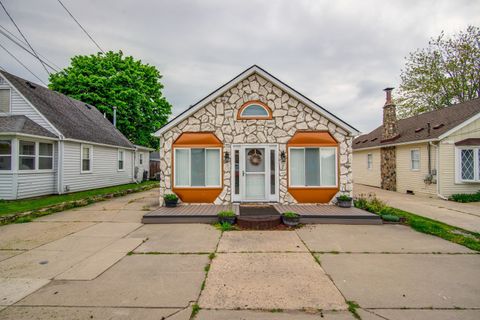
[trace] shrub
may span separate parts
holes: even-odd
[[[352,198],[350,196],[343,194],[339,196],[336,198],[340,201],[350,201]]]
[[[234,229],[234,228],[230,223],[226,222],[221,222],[223,223],[219,223],[219,227],[221,231],[229,231]]]
[[[284,212],[282,215],[286,218],[296,218],[300,216],[297,213],[293,212]]]
[[[165,201],[177,201],[178,199],[178,197],[174,194],[165,194],[163,197]]]
[[[226,211],[221,211],[217,214],[219,218],[220,217],[234,217],[235,215],[235,214],[232,210],[228,210]]]
[[[463,203],[474,202],[480,202],[480,191],[476,192],[478,193],[472,194],[454,194],[449,197],[449,200]]]
[[[398,222],[400,221],[400,217],[399,217],[395,215],[389,214],[384,214],[386,215],[381,215],[381,218],[386,221],[391,222]]]

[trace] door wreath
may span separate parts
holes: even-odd
[[[256,149],[253,149],[248,152],[249,160],[252,165],[256,166],[260,164],[262,160],[262,154],[260,150]]]

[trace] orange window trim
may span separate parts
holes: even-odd
[[[287,168],[288,172],[287,177],[287,189],[294,199],[300,203],[329,203],[331,200],[339,190],[340,174],[339,149],[338,142],[333,138],[329,132],[325,131],[297,131],[293,137],[287,142]],[[336,147],[337,169],[337,187],[325,186],[312,187],[310,186],[297,186],[291,187],[289,183],[290,175],[290,167],[289,163],[290,155],[290,147],[312,147],[316,148],[325,147]]]
[[[223,190],[224,169],[223,144],[212,132],[186,132],[181,134],[179,138],[172,144],[171,167],[171,178],[172,190],[184,203],[213,203]],[[175,187],[174,166],[175,148],[220,148],[220,155],[221,161],[220,165],[221,175],[220,187]]]
[[[269,120],[273,119],[273,114],[271,109],[264,103],[258,100],[253,100],[245,103],[241,106],[237,114],[237,120]],[[268,114],[268,116],[250,116],[252,117],[246,116],[242,116],[242,113],[245,108],[252,104],[256,104],[261,106],[267,110]]]

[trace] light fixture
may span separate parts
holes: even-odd
[[[281,162],[283,162],[283,164],[286,160],[286,155],[285,151],[281,151],[280,156]]]
[[[224,162],[226,163],[230,162],[230,153],[227,151],[226,150],[224,157]]]

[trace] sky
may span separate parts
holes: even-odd
[[[219,1],[153,0],[61,0],[104,50],[118,50],[157,67],[163,76],[164,95],[173,107],[173,115],[178,114],[255,63],[364,133],[377,127],[382,121],[382,108],[385,98],[382,89],[389,86],[398,87],[406,56],[415,49],[427,46],[429,39],[438,36],[442,30],[448,35],[454,34],[470,25],[480,26],[480,1],[467,0],[445,1],[319,1],[266,0],[262,1],[238,0]],[[98,50],[56,0],[1,0],[36,51],[62,68],[67,67],[74,55],[95,54]],[[15,55],[47,84],[48,75],[37,60],[0,35],[0,43]],[[0,48],[0,66],[10,72],[35,82],[39,81]],[[4,12],[0,9],[0,25],[15,33],[15,28]]]

